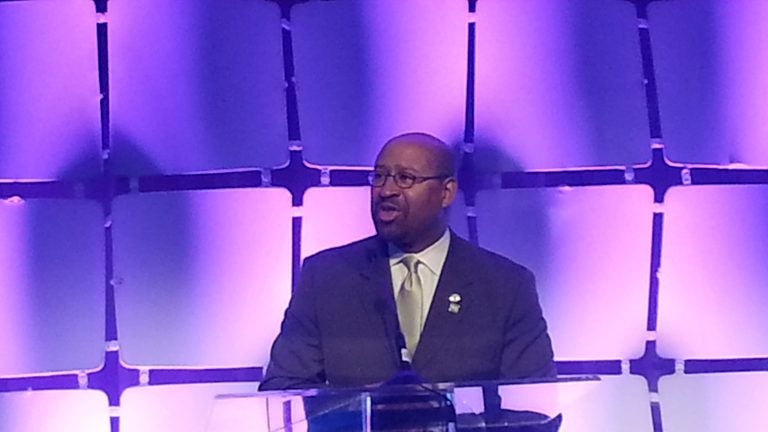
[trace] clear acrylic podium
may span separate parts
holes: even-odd
[[[531,432],[558,431],[563,412],[568,406],[585,397],[598,385],[600,378],[593,376],[576,376],[539,380],[503,381],[394,385],[348,389],[328,388],[217,395],[208,422],[206,432],[285,432],[452,431],[520,431]]]

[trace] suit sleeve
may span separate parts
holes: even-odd
[[[544,319],[536,290],[534,275],[526,268],[516,290],[516,294],[505,326],[504,345],[502,353],[501,378],[508,379],[539,378],[556,376],[551,340],[547,332],[547,325]]]
[[[270,361],[264,378],[259,387],[260,390],[278,390],[282,389],[316,387],[325,384],[324,360],[316,311],[316,299],[318,287],[314,286],[315,262],[312,258],[307,258],[301,272],[300,280],[293,294],[283,320],[280,333],[273,344],[270,357]]]

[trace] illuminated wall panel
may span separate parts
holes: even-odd
[[[763,166],[768,165],[768,149],[765,145],[768,136],[768,79],[768,38],[763,28],[768,16],[768,3],[760,0],[746,0],[735,2],[726,2],[715,0],[677,0],[668,2],[653,2],[649,8],[650,20],[659,86],[660,108],[669,158],[677,162],[726,164],[735,163]]]
[[[588,384],[583,384],[587,389],[586,393],[574,395],[573,400],[566,404],[563,413],[563,420],[561,431],[569,432],[614,431],[641,432],[650,432],[654,430],[650,411],[648,407],[648,389],[645,381],[642,377],[625,375],[616,377],[602,377],[602,381],[593,388]],[[571,384],[565,388],[568,393],[577,391],[570,389]],[[571,396],[567,393],[565,397]]]
[[[36,432],[67,431],[88,432],[109,432],[109,416],[107,398],[103,392],[88,390],[56,390],[50,391],[0,393],[0,430],[5,431]]]
[[[703,186],[686,188],[672,188],[668,194],[665,206],[665,228],[659,301],[659,350],[664,355],[676,358],[722,358],[768,356],[768,345],[765,330],[768,326],[768,291],[766,287],[768,268],[765,264],[768,247],[765,240],[768,236],[768,186]]]
[[[26,253],[21,253],[16,249],[26,241],[25,209],[12,207],[21,207],[20,203],[13,204],[9,201],[0,201],[0,236],[3,240],[0,244],[0,296],[3,300],[0,304],[0,340],[5,345],[1,348],[0,363],[0,375],[7,375],[22,372],[28,367],[30,353],[23,347],[30,340],[27,325],[30,315],[30,305],[24,292],[19,288],[26,285],[28,263]]]
[[[476,107],[478,158],[482,168],[489,171],[639,163],[649,159],[648,134],[634,7],[628,2],[609,0],[520,2],[501,0],[486,0],[478,2],[477,23]]]
[[[648,395],[645,383],[642,378],[630,376],[604,377],[599,381],[591,381],[560,383],[556,386],[549,384],[531,384],[500,386],[501,408],[519,411],[532,411],[545,414],[552,417],[562,414],[561,432],[619,431],[640,432],[649,432],[653,430],[651,415],[646,406]],[[457,412],[482,412],[483,406],[481,388],[464,388],[456,390]]]
[[[498,388],[502,408],[517,411],[532,411],[552,417],[562,414],[562,424],[560,430],[564,432],[620,431],[637,432],[649,432],[653,430],[651,417],[646,405],[648,396],[645,381],[638,377],[621,376],[617,377],[604,377],[599,381],[579,381],[558,383],[503,385]],[[482,387],[464,387],[456,389],[454,404],[458,414],[467,413],[482,413],[484,409]]]
[[[16,2],[0,6],[0,120],[0,178],[75,178],[95,175],[99,169],[99,95],[94,16],[92,3],[80,0],[60,0],[53,2]]]
[[[154,387],[138,387],[127,390],[121,398],[121,431],[128,432],[160,432],[173,431],[196,432],[208,432],[214,429],[208,429],[215,411],[215,396],[233,393],[254,393],[258,386],[254,383],[237,383],[235,384],[211,384],[177,385]]]
[[[30,200],[18,203],[0,202],[0,294],[0,336],[3,344],[0,350],[0,376],[96,368],[101,364],[104,346],[104,245],[101,208],[93,202],[72,200],[53,199],[49,200]]]
[[[768,397],[768,374],[764,372],[692,375],[677,374],[662,378],[660,382],[660,396],[664,412],[665,430],[678,431],[717,432],[721,431],[748,432],[768,429],[768,413],[765,409],[765,401]]]
[[[306,159],[313,163],[370,165],[382,143],[395,134],[415,130],[431,132],[453,142],[461,140],[466,72],[466,1],[442,2],[437,9],[431,0],[415,0],[404,3],[385,0],[369,0],[363,3],[352,1],[310,2],[298,5],[293,9],[291,22],[294,36],[298,101]]]
[[[286,239],[291,237],[290,195],[283,190],[273,189],[157,193],[124,196],[116,199],[114,211],[115,279],[122,356],[127,363],[137,365],[231,366],[264,365],[290,295],[291,245]]]
[[[301,252],[302,258],[306,257],[327,248],[338,246],[373,235],[375,230],[370,214],[370,187],[350,187],[348,188],[312,188],[305,194],[303,210]]]
[[[537,277],[538,289],[553,341],[558,360],[571,360],[605,358],[631,359],[642,354],[645,337],[648,293],[648,278],[652,208],[652,192],[642,185],[569,189],[484,191],[478,195],[477,211],[479,238],[481,245],[511,258],[533,270]]]
[[[166,173],[280,164],[286,159],[285,105],[282,72],[279,11],[277,5],[264,1],[237,1],[215,2],[196,0],[180,2],[159,2],[150,0],[110,1],[111,50],[116,54],[112,57],[111,73],[114,162],[118,171],[125,174]]]

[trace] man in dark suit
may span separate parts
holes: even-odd
[[[371,213],[378,235],[310,256],[304,262],[300,280],[285,315],[280,334],[273,345],[270,364],[259,389],[266,390],[323,386],[361,386],[386,381],[404,368],[410,368],[427,382],[439,382],[546,377],[555,375],[551,345],[539,304],[532,272],[499,255],[472,245],[447,229],[446,212],[458,192],[453,156],[449,147],[437,138],[423,133],[409,133],[390,139],[379,153],[371,177]]]

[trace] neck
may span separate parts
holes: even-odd
[[[395,245],[402,251],[406,253],[417,253],[424,250],[439,240],[443,235],[447,227],[444,224],[430,231],[428,235],[425,235],[420,239],[416,241],[405,243],[395,243]]]

